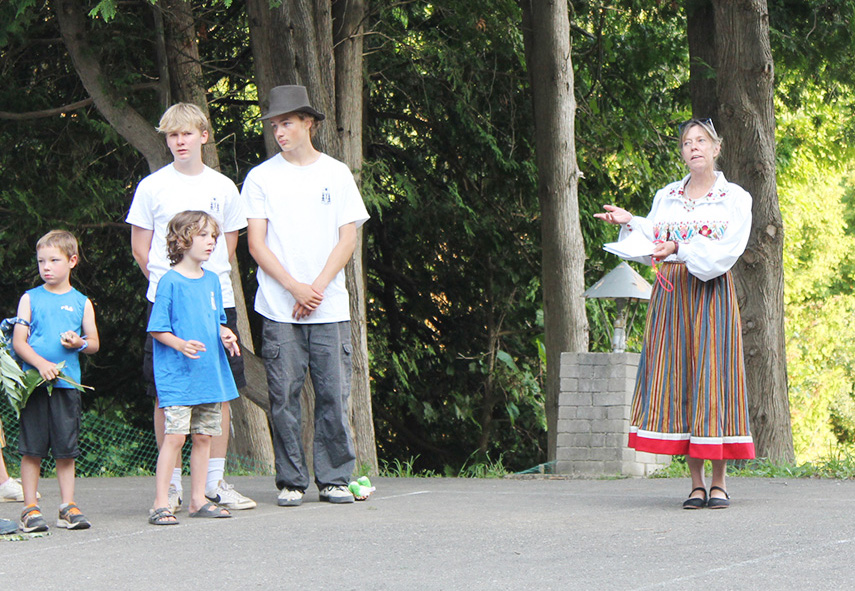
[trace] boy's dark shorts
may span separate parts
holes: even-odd
[[[33,392],[21,413],[18,450],[21,455],[45,458],[50,453],[54,459],[71,459],[79,456],[78,440],[81,420],[81,396],[79,390],[66,388],[53,388],[52,394],[48,395],[46,387],[42,386]]]
[[[157,397],[153,368],[153,340],[150,333],[147,332],[144,349],[143,368],[143,372],[144,378],[147,383],[147,388],[146,392],[148,396]],[[247,384],[244,372],[244,360],[242,356],[231,356],[227,351],[227,356],[232,374],[238,389],[244,388]],[[237,325],[237,316],[235,308],[225,308],[226,320],[226,325],[236,336],[240,345],[240,337]],[[147,303],[147,319],[150,317],[152,306],[151,302]]]

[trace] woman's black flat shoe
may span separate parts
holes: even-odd
[[[695,487],[690,493],[690,497],[682,505],[684,509],[699,509],[704,508],[707,504],[707,490],[703,487]],[[705,494],[703,498],[691,497],[691,493],[692,494],[697,491],[701,491]]]
[[[729,495],[723,488],[716,486],[712,486],[710,489],[710,495],[713,490],[719,490],[725,494],[725,498],[710,497],[708,501],[707,506],[712,509],[721,509],[729,507],[730,504]]]

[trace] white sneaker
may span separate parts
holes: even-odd
[[[285,488],[283,488],[278,495],[278,506],[297,506],[301,505],[304,493],[303,491]]]
[[[337,486],[330,485],[323,488],[319,491],[319,497],[321,501],[326,501],[332,503],[354,503],[354,495],[344,486],[339,485]]]
[[[219,480],[216,488],[205,493],[206,498],[215,503],[230,510],[254,509],[257,505],[255,501],[241,494],[235,490],[233,485],[227,483],[223,480]]]
[[[168,499],[167,503],[171,512],[174,514],[180,511],[182,504],[182,500],[181,493],[174,484],[170,483],[168,491]]]
[[[24,496],[21,483],[18,479],[9,478],[6,482],[0,485],[0,502],[21,502],[24,500]]]

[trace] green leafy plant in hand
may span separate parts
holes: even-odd
[[[0,346],[0,389],[8,398],[12,407],[20,414],[20,408],[23,408],[26,400],[26,396],[25,374],[10,354],[8,350],[5,346]]]
[[[0,387],[6,395],[12,407],[19,417],[33,391],[45,383],[50,396],[57,380],[62,380],[81,392],[87,389],[92,390],[92,387],[80,384],[71,379],[62,371],[66,365],[64,361],[56,365],[59,372],[57,378],[50,380],[45,380],[36,369],[30,369],[24,372],[11,357],[6,347],[0,347],[0,370],[2,370],[0,377]]]

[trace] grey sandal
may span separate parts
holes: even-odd
[[[177,525],[179,522],[172,512],[168,507],[163,507],[151,510],[148,519],[149,524],[156,525]]]

